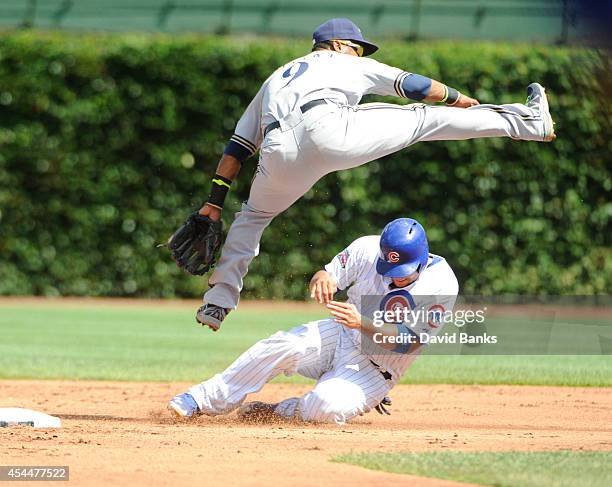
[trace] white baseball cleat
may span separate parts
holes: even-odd
[[[538,83],[530,83],[527,88],[527,98],[526,105],[539,113],[543,120],[544,124],[544,131],[543,142],[552,142],[556,137],[554,130],[554,122],[550,114],[548,102],[544,87]]]
[[[226,308],[208,303],[199,308],[196,314],[196,321],[204,326],[207,326],[214,331],[218,331],[223,321],[229,312]]]
[[[178,417],[187,418],[195,416],[199,413],[199,409],[194,397],[187,393],[183,393],[176,396],[171,400],[169,402],[167,407],[171,411]]]

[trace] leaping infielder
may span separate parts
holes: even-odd
[[[264,83],[241,117],[218,165],[208,200],[169,240],[168,245],[176,262],[193,274],[202,274],[210,269],[221,242],[221,215],[225,197],[244,160],[259,151],[259,163],[248,198],[230,228],[217,266],[209,281],[211,288],[204,296],[205,305],[198,310],[196,320],[217,331],[229,311],[236,308],[249,263],[258,254],[261,235],[274,217],[288,208],[326,174],[359,166],[422,141],[455,140],[490,137],[509,137],[516,140],[551,142],[555,135],[544,88],[538,82],[527,86],[528,102],[503,105],[483,104],[433,79],[386,65],[366,57],[379,48],[364,38],[358,27],[348,19],[332,19],[319,26],[313,34],[313,51],[278,68]],[[382,103],[358,104],[365,94],[391,95],[421,101],[446,103],[447,107],[416,104],[402,106]]]
[[[425,319],[416,320],[408,326],[403,319],[381,322],[362,316],[365,296],[369,296],[383,321],[382,312],[400,309],[422,309],[440,312],[452,310],[458,291],[457,278],[444,258],[430,253],[424,228],[411,218],[402,218],[388,223],[381,235],[365,236],[356,240],[313,276],[310,285],[311,294],[319,303],[324,303],[335,318],[310,322],[286,332],[281,331],[257,343],[245,352],[224,371],[176,396],[168,404],[170,410],[182,417],[192,417],[199,414],[215,416],[228,413],[243,405],[238,414],[246,420],[281,419],[343,423],[378,406],[416,357],[423,342],[423,334],[430,336],[437,334],[442,327]],[[256,402],[243,404],[247,395],[259,391],[268,382],[281,373],[287,375],[298,374],[317,380],[314,389],[301,397],[292,397],[275,404]],[[348,289],[348,302],[333,301],[333,296],[338,289]]]

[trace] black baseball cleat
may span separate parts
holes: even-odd
[[[258,401],[254,401],[243,404],[239,409],[237,416],[242,422],[255,423],[276,422],[287,419],[275,413],[275,409],[278,404],[274,404]]]
[[[392,405],[392,401],[390,397],[389,396],[385,396],[378,405],[374,408],[379,414],[384,415],[391,415],[391,413],[387,408],[387,406],[391,406]]]
[[[552,142],[556,137],[554,130],[554,123],[550,114],[548,102],[544,87],[538,83],[531,83],[527,88],[527,98],[526,105],[539,113],[544,123],[544,129],[543,142]]]
[[[202,325],[207,326],[214,331],[218,331],[223,321],[229,312],[230,310],[224,308],[213,304],[207,303],[199,308],[196,314],[196,321]]]

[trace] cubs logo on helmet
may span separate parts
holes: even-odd
[[[387,254],[387,261],[392,263],[396,263],[399,262],[399,257],[400,259],[399,253],[394,251],[392,251]]]

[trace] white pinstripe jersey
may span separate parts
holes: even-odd
[[[452,310],[458,293],[458,282],[451,268],[444,258],[430,253],[427,267],[422,271],[417,281],[403,288],[393,287],[391,278],[385,278],[376,272],[376,263],[380,255],[379,235],[359,237],[325,266],[325,270],[336,280],[339,289],[348,289],[348,302],[354,304],[363,314],[362,303],[362,296],[373,296],[380,297],[379,303],[374,305],[381,310],[389,309],[397,301],[409,302],[412,308],[442,306],[444,310]],[[398,380],[414,359],[413,355],[385,351],[385,353],[374,355],[370,354],[372,359],[385,370],[393,374],[394,380]],[[411,328],[416,333],[427,333],[434,336],[441,330],[441,326],[435,327],[424,321]],[[357,330],[348,330],[357,346],[361,345],[361,333]]]
[[[356,106],[365,94],[389,95],[408,98],[402,88],[402,80],[410,74],[398,68],[392,67],[369,58],[353,56],[324,50],[314,52],[285,64],[276,70],[264,83],[239,120],[231,140],[248,149],[251,155],[257,150],[262,141],[263,128],[273,122],[279,120],[309,101],[324,98],[340,104]]]

